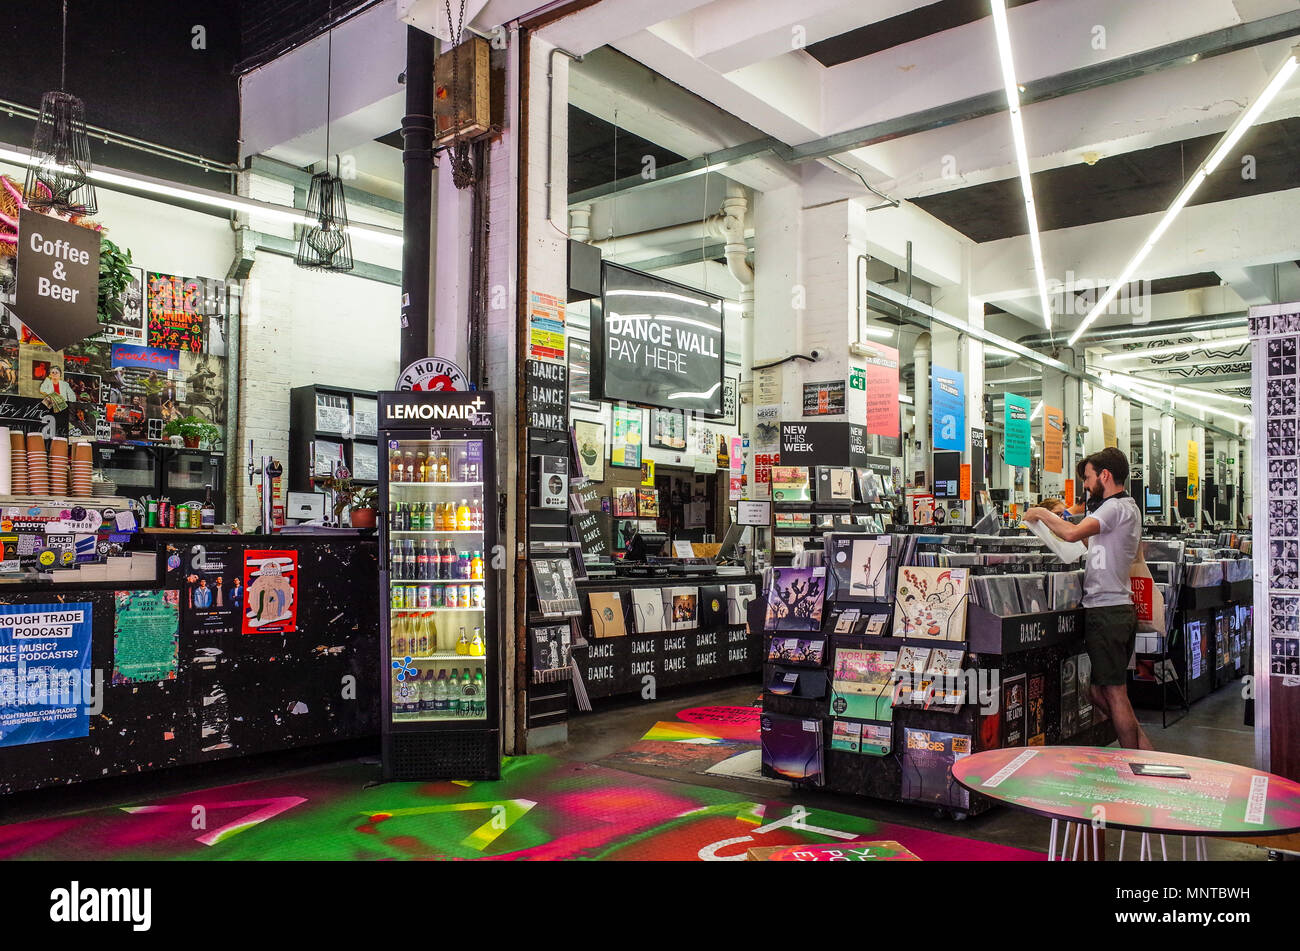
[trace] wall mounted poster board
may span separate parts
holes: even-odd
[[[657,407],[718,415],[722,412],[724,368],[723,309],[721,298],[620,266],[602,262],[602,305],[591,308],[592,354],[591,395],[593,399],[622,400]]]
[[[1005,396],[1004,424],[1005,428],[1005,464],[1013,466],[1028,467],[1031,462],[1030,429],[1030,416],[1031,412],[1029,399],[1008,392]]]
[[[0,748],[89,736],[89,705],[87,691],[91,675],[91,640],[93,604],[87,601],[50,604],[22,604],[0,605],[0,691]],[[25,672],[42,667],[50,672],[43,685],[28,685]],[[52,638],[65,656],[58,659],[38,659]],[[51,692],[49,684],[68,684],[68,691],[61,696],[57,687]]]

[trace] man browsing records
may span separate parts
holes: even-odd
[[[1121,745],[1127,748],[1154,749],[1133,712],[1127,693],[1127,665],[1136,643],[1137,617],[1129,577],[1140,543],[1142,519],[1136,503],[1124,489],[1130,471],[1127,459],[1119,449],[1110,446],[1084,459],[1084,485],[1089,495],[1088,513],[1074,524],[1038,506],[1025,512],[1024,522],[1040,522],[1065,541],[1087,541],[1083,599],[1085,644],[1092,666],[1091,692],[1094,703],[1112,719]]]

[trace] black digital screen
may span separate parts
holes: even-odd
[[[591,324],[592,348],[591,397],[715,415],[722,411],[725,352],[723,337],[723,299],[607,262],[602,268],[602,295],[599,313],[594,306]]]

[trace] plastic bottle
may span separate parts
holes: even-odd
[[[455,569],[456,578],[462,580],[467,580],[470,576],[471,567],[470,554],[468,550],[463,550],[458,553]]]
[[[462,716],[469,717],[476,716],[476,692],[471,675],[470,669],[464,668],[461,687],[462,698],[461,703]]]
[[[457,510],[457,530],[462,531],[469,531],[473,528],[471,511],[467,499],[462,499]]]
[[[483,561],[481,551],[476,550],[472,552],[470,559],[470,578],[473,580],[479,580],[483,579]]]
[[[486,691],[481,668],[475,674],[474,679],[475,693],[473,703],[474,715],[478,717],[486,717]]]
[[[462,711],[460,702],[461,692],[456,670],[453,666],[448,680],[447,689],[448,696],[447,713],[453,716],[460,716]]]
[[[444,714],[448,711],[449,703],[449,698],[447,677],[447,673],[445,669],[440,669],[434,691],[435,703],[435,711],[440,714]]]
[[[432,712],[435,708],[434,683],[430,676],[430,671],[424,671],[419,686],[419,709],[423,712]]]

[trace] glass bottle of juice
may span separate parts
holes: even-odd
[[[390,469],[389,474],[390,482],[400,482],[404,481],[404,468],[401,451],[393,450],[390,454]]]
[[[472,530],[472,515],[467,499],[462,499],[456,512],[457,520],[457,530],[462,531],[468,531]]]
[[[429,481],[428,476],[429,463],[425,453],[422,450],[416,453],[415,470],[415,477],[414,481],[421,482],[425,482]]]
[[[470,642],[466,634],[466,630],[463,625],[460,629],[460,635],[456,647],[456,653],[459,655],[469,655]]]
[[[440,481],[447,482],[453,481],[452,476],[447,448],[444,445],[439,452],[438,461],[438,468]]]
[[[429,655],[435,654],[439,649],[438,638],[439,640],[439,633],[436,622],[436,613],[431,611],[426,614],[427,627],[428,631],[428,637]]]
[[[469,656],[484,656],[485,652],[485,648],[480,627],[475,627],[473,636],[470,643],[469,652]]]
[[[416,481],[416,475],[414,469],[415,465],[413,452],[409,451],[404,452],[403,461],[403,482],[412,482]]]
[[[404,615],[398,614],[393,617],[390,627],[393,657],[399,659],[408,655],[408,642],[407,622]]]

